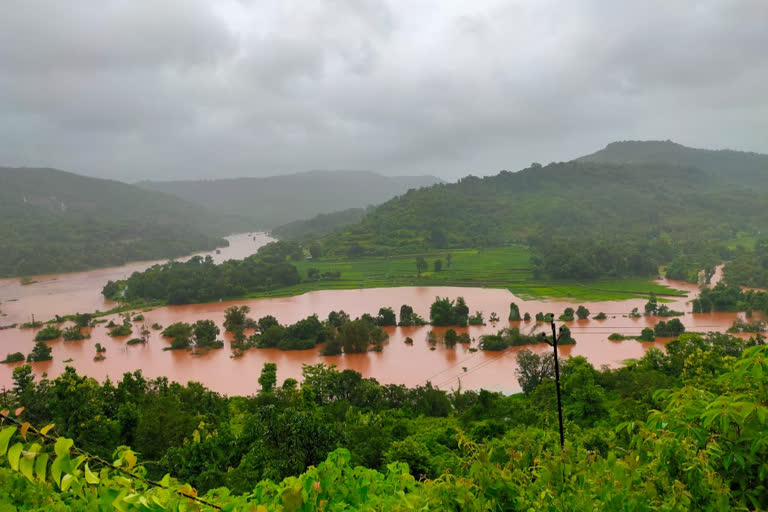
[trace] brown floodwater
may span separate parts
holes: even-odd
[[[315,312],[324,319],[330,311],[342,309],[354,317],[365,313],[376,314],[381,306],[389,306],[398,311],[401,304],[409,304],[426,319],[435,296],[464,297],[471,311],[496,312],[503,320],[496,324],[462,329],[475,340],[471,345],[448,348],[439,343],[434,351],[425,339],[430,326],[406,328],[394,327],[386,329],[390,336],[382,351],[329,357],[321,356],[318,348],[301,351],[282,351],[275,349],[251,349],[239,358],[232,358],[227,335],[223,335],[225,348],[198,355],[185,351],[163,351],[170,344],[154,330],[147,345],[126,345],[127,338],[109,338],[103,325],[93,328],[91,339],[73,342],[51,341],[54,361],[32,364],[36,374],[58,375],[69,363],[80,372],[98,379],[119,379],[123,373],[141,369],[148,378],[163,376],[179,382],[198,381],[217,391],[228,394],[251,394],[260,389],[257,380],[264,362],[277,362],[279,380],[301,377],[302,364],[335,364],[341,369],[352,369],[382,382],[415,386],[429,381],[442,388],[486,388],[510,393],[520,390],[515,375],[517,347],[501,352],[470,351],[479,336],[512,325],[520,325],[522,332],[532,332],[537,328],[534,322],[509,323],[507,319],[510,302],[517,302],[522,313],[552,312],[558,315],[574,303],[556,300],[524,301],[506,290],[473,288],[433,287],[404,287],[375,289],[319,291],[293,297],[163,307],[144,313],[146,326],[156,322],[164,326],[177,321],[193,322],[200,319],[212,319],[221,327],[226,307],[233,305],[248,305],[255,319],[270,313],[282,323],[292,323]],[[584,355],[596,366],[607,365],[614,367],[626,359],[641,357],[649,347],[662,347],[666,339],[646,344],[631,340],[612,342],[607,339],[612,332],[636,335],[645,327],[652,327],[658,319],[653,317],[630,318],[626,316],[635,306],[642,312],[646,299],[584,303],[591,313],[606,312],[606,320],[576,320],[568,323],[578,344],[560,347],[562,357]],[[695,286],[677,282],[664,282],[692,293],[669,304],[671,308],[688,312],[681,319],[689,331],[725,331],[738,315],[729,313],[691,314],[689,301],[697,291]],[[27,354],[33,346],[34,330],[9,329],[0,332],[0,354],[19,351]],[[0,386],[11,386],[13,365],[0,365]],[[93,361],[96,341],[107,348],[105,361]],[[547,344],[528,347],[540,353],[551,349]],[[415,341],[411,346],[403,342],[408,335]],[[446,329],[434,328],[439,334]],[[141,328],[137,322],[134,333]]]
[[[31,321],[32,314],[38,320],[46,321],[57,314],[66,315],[80,312],[107,311],[117,304],[107,300],[100,294],[103,287],[109,280],[120,280],[129,277],[133,272],[142,271],[157,263],[163,263],[169,260],[134,262],[120,266],[73,273],[43,275],[32,277],[33,284],[22,285],[19,278],[0,279],[0,326]],[[195,255],[210,256],[218,263],[231,259],[242,259],[256,252],[258,248],[273,240],[264,233],[243,233],[226,237],[230,245],[217,250],[198,253],[178,259],[185,260]]]

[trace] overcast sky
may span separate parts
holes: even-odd
[[[261,176],[317,169],[360,169],[392,174],[431,174],[451,179],[468,174],[482,175],[576,157],[623,139],[669,139],[696,147],[740,149],[768,153],[768,0],[652,1],[498,0],[67,0],[4,0],[0,17],[0,165],[54,167],[94,176],[128,180]]]

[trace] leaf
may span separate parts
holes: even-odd
[[[164,487],[168,487],[170,484],[170,474],[166,473],[160,481],[160,485]]]
[[[47,435],[47,433],[56,425],[54,424],[48,424],[40,429],[40,431],[39,431],[41,435]]]
[[[54,446],[54,450],[58,458],[59,457],[63,457],[64,455],[68,455],[73,444],[73,440],[67,438],[59,437],[56,442]]]
[[[90,469],[87,462],[86,462],[84,467],[85,473],[85,479],[88,484],[98,484],[99,480],[98,476],[93,473]]]
[[[132,451],[126,451],[123,457],[123,459],[127,462],[129,470],[130,469],[131,469],[135,466],[137,459],[135,455]]]
[[[6,454],[9,442],[16,430],[16,426],[7,427],[0,432],[0,456],[4,456]]]
[[[62,469],[61,468],[61,458],[56,458],[51,465],[50,471],[56,485],[60,487]]]
[[[18,416],[22,415],[21,414],[25,409],[25,407],[23,405],[15,410],[14,415],[18,417]]]
[[[69,489],[76,477],[75,476],[70,474],[66,474],[62,479],[61,484],[61,490],[66,492]]]
[[[34,462],[35,462],[33,458],[29,458],[23,457],[19,462],[19,469],[22,474],[30,481],[34,481]]]
[[[22,443],[15,443],[8,451],[8,457],[9,463],[11,467],[14,471],[18,471],[19,465],[19,460],[23,447]]]
[[[35,460],[35,472],[39,481],[45,481],[46,475],[46,470],[47,464],[49,457],[47,454],[42,454]]]

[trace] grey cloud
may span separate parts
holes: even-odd
[[[0,21],[0,160],[3,165],[49,165],[88,174],[126,179],[263,175],[319,168],[361,168],[393,173],[429,172],[450,178],[519,168],[533,161],[563,160],[589,152],[616,138],[671,138],[690,145],[724,147],[768,152],[768,105],[763,88],[768,79],[768,10],[762,0],[675,2],[540,1],[534,2],[438,0],[415,2],[375,0],[280,1],[206,0],[137,2],[106,0],[97,3],[12,0]]]

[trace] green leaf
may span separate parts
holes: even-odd
[[[88,484],[98,484],[99,480],[98,476],[93,473],[90,469],[87,462],[86,462],[84,467],[85,473],[85,479]]]
[[[14,471],[18,471],[19,467],[19,460],[23,447],[23,443],[15,443],[8,451],[8,457],[9,463],[11,467]]]
[[[64,455],[68,455],[73,444],[73,440],[67,438],[59,437],[56,442],[54,446],[54,450],[57,457],[63,457]]]
[[[49,457],[47,454],[42,454],[38,456],[35,462],[35,472],[39,481],[45,481],[46,475],[46,470],[47,464]]]
[[[66,492],[69,489],[76,477],[75,476],[70,474],[66,474],[62,479],[61,484],[61,490]]]
[[[0,431],[0,456],[5,456],[8,446],[10,440],[16,430],[16,426],[10,426]]]
[[[56,458],[51,465],[50,471],[56,485],[60,487],[62,469],[61,468],[61,458]]]
[[[41,435],[45,435],[56,425],[54,424],[48,424],[40,429],[40,431],[39,431]]]
[[[30,481],[34,481],[34,464],[35,460],[33,458],[29,458],[23,457],[19,462],[19,468],[21,473]]]

